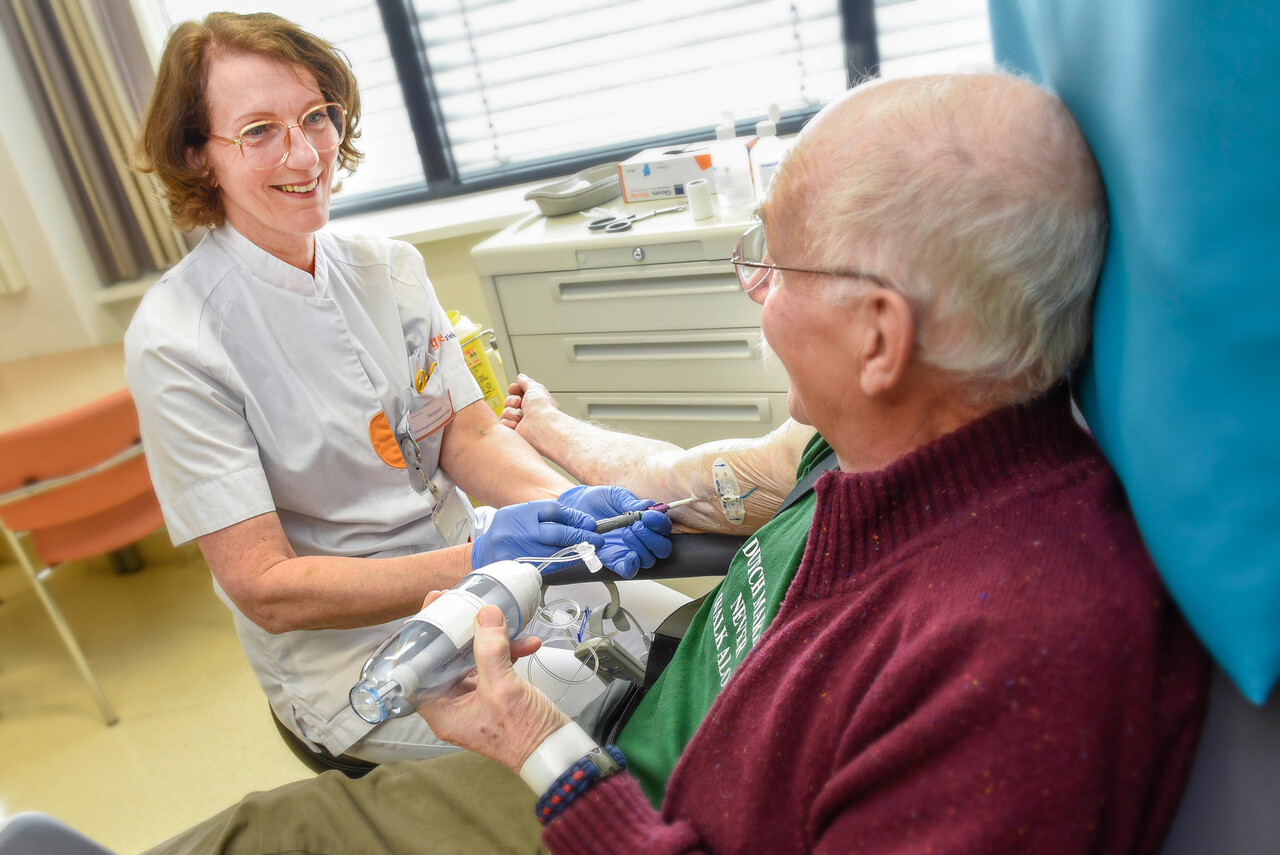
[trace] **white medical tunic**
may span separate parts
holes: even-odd
[[[446,315],[436,299],[419,252],[403,242],[316,234],[314,276],[278,260],[226,225],[212,231],[145,296],[126,334],[126,377],[139,413],[150,473],[175,545],[274,510],[297,555],[388,557],[452,546],[432,522],[433,497],[414,490],[391,428],[404,423],[416,402],[446,400],[455,412],[481,398]],[[297,733],[339,755],[372,729],[349,708],[348,693],[367,657],[401,622],[351,629],[268,633],[244,616],[214,581],[215,591],[232,611],[240,640],[277,717]],[[420,440],[423,473],[436,473],[442,430]],[[406,394],[417,370],[435,362],[429,381],[418,398]]]

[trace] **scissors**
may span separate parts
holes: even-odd
[[[640,215],[633,214],[621,217],[614,215],[594,219],[587,224],[588,230],[610,233],[625,231],[630,229],[634,223],[658,215],[686,210],[687,204],[654,210]]]

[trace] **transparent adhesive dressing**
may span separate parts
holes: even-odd
[[[496,605],[504,612],[510,638],[514,639],[524,629],[540,603],[542,576],[536,567],[513,561],[500,561],[472,573],[402,625],[400,629],[382,643],[364,665],[359,682],[349,692],[350,705],[363,720],[372,724],[414,713],[418,707],[443,695],[475,667],[473,651],[475,615],[486,605]]]
[[[726,461],[722,458],[717,458],[712,464],[712,473],[714,488],[718,495],[723,513],[727,521],[735,525],[744,523],[745,518],[745,510],[744,497],[740,490],[739,484],[733,472]]]

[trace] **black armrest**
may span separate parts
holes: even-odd
[[[743,537],[721,534],[676,534],[671,536],[672,552],[668,558],[657,561],[652,568],[640,570],[635,578],[654,580],[725,575],[731,560],[745,541]],[[602,580],[624,581],[603,569],[597,573],[591,573],[582,562],[576,562],[543,577],[546,584],[553,585]]]

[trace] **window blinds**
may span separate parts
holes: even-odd
[[[815,110],[845,88],[844,57],[837,0],[622,0],[604,5],[595,0],[417,0],[419,29],[439,101],[446,134],[461,177],[554,159],[569,153],[614,147],[628,141],[684,134],[713,127],[723,110],[745,119],[765,116],[769,103],[778,103],[784,114]]]
[[[877,0],[875,14],[882,76],[888,78],[955,70],[991,64],[993,60],[986,0]]]
[[[741,126],[762,117],[772,102],[787,116],[813,112],[846,88],[841,7],[860,0],[537,0],[413,0],[417,36],[431,74],[442,140],[462,182],[485,179],[506,171],[549,163],[601,149],[637,150],[659,139],[709,132],[723,111],[732,111]],[[349,56],[359,81],[363,105],[361,147],[367,157],[334,201],[346,202],[365,194],[423,185],[421,162],[376,0],[321,2],[314,0],[133,0],[158,5],[168,25],[215,10],[276,12],[335,43]],[[898,76],[992,61],[985,0],[873,0],[883,76]]]

